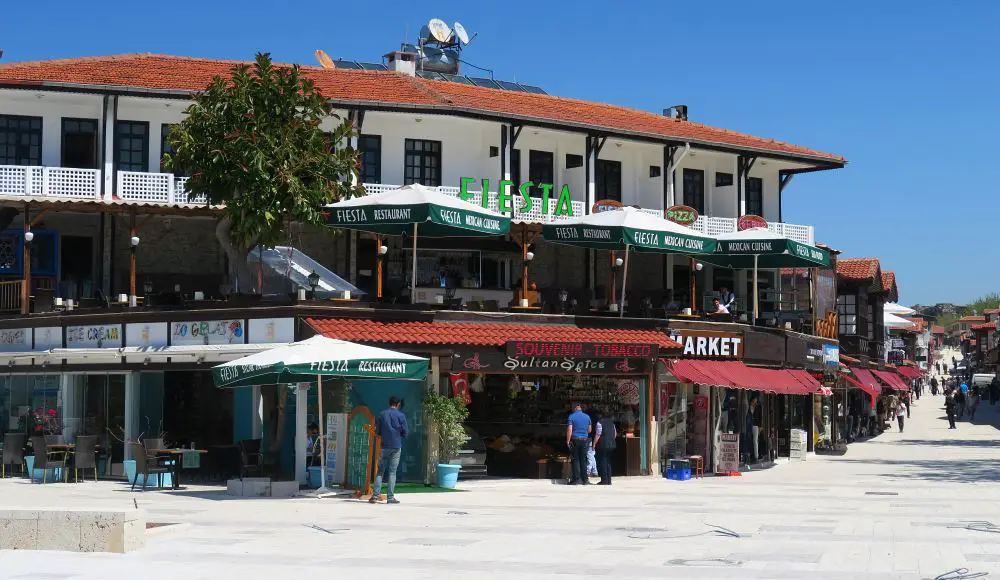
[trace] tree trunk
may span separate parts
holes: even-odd
[[[257,292],[259,289],[255,287],[252,274],[247,262],[249,249],[236,245],[232,239],[232,218],[224,217],[218,223],[216,229],[216,237],[221,247],[227,256],[229,264],[229,272],[233,295],[239,293],[248,294]]]
[[[264,427],[267,438],[267,447],[265,451],[265,463],[271,465],[278,464],[285,434],[285,428],[287,416],[287,405],[289,390],[285,385],[262,385],[261,387]]]

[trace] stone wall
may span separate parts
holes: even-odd
[[[145,547],[145,513],[140,510],[120,510],[73,508],[10,508],[0,507],[0,550],[53,550],[77,552],[107,552],[122,553],[129,552]]]

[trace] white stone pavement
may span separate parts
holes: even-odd
[[[228,499],[215,489],[135,493],[115,483],[29,485],[20,480],[0,481],[0,503],[30,506],[133,506],[133,500],[148,510],[150,521],[180,523],[149,536],[146,549],[125,555],[46,552],[0,552],[0,579],[302,578],[321,573],[331,577],[478,579],[580,577],[606,578],[897,579],[930,578],[959,566],[1000,576],[1000,535],[967,522],[1000,522],[1000,408],[982,407],[974,423],[962,422],[957,430],[948,431],[941,398],[926,396],[915,404],[904,433],[888,432],[873,440],[853,444],[844,457],[815,457],[738,477],[673,482],[657,478],[618,478],[612,487],[571,487],[536,481],[491,481],[463,484],[468,493],[401,494],[401,506],[374,505],[341,499],[314,500]],[[729,528],[740,537],[716,534],[710,524]]]

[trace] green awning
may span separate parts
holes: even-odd
[[[570,220],[544,225],[542,235],[548,242],[602,250],[625,250],[627,245],[632,250],[648,252],[695,254],[712,253],[716,251],[716,240],[692,229],[631,207],[595,213]]]

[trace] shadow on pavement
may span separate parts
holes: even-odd
[[[879,474],[883,478],[895,480],[909,480],[918,479],[934,482],[968,483],[983,482],[1000,482],[1000,465],[993,459],[972,460],[968,459],[942,460],[901,460],[879,459],[866,460],[854,459],[840,459],[842,461],[851,463],[893,467],[895,472]]]
[[[920,439],[916,440],[899,440],[894,443],[901,445],[936,446],[946,447],[950,446],[965,447],[1000,448],[1000,440],[973,440],[969,439],[959,440],[941,440]]]

